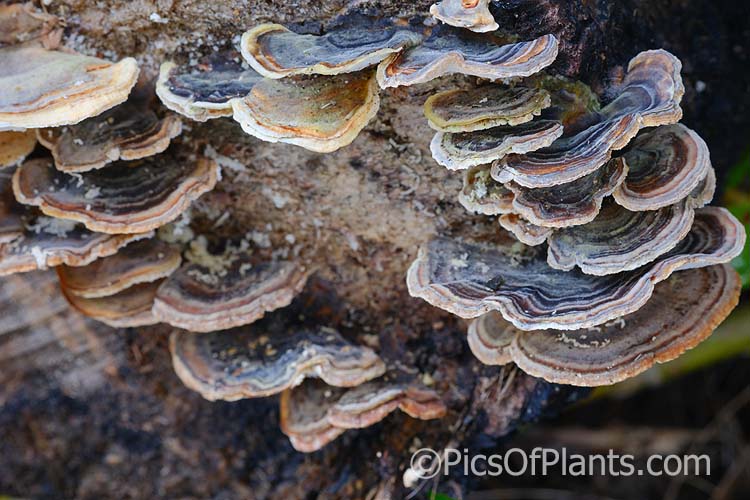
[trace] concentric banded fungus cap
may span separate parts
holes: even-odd
[[[16,165],[23,161],[34,149],[37,143],[35,131],[10,131],[0,132],[0,168]]]
[[[486,215],[494,215],[513,212],[512,203],[515,195],[502,184],[498,183],[491,178],[488,166],[471,167],[464,172],[463,187],[458,197],[460,204],[470,211]]]
[[[73,266],[84,266],[100,258],[114,254],[123,246],[135,240],[152,236],[152,234],[110,235],[88,231],[76,223],[44,216],[34,217],[30,214],[23,218],[23,232],[9,243],[0,245],[0,275],[4,275],[64,265]]]
[[[411,417],[426,420],[439,418],[445,415],[446,408],[440,397],[436,392],[413,380],[394,380],[387,376],[364,384],[347,391],[328,411],[328,421],[336,427],[349,429],[358,428],[365,428],[375,424],[397,409],[399,409]]]
[[[77,123],[85,119],[98,114],[124,101],[136,82],[139,71],[136,61],[132,58],[126,58],[117,63],[82,55],[48,50],[33,46],[14,46],[0,49],[0,87],[5,90],[0,96],[0,130],[7,129],[52,127]]]
[[[78,124],[56,129],[39,131],[40,142],[51,150],[57,169],[66,172],[83,172],[100,168],[115,160],[135,160],[161,153],[169,146],[171,139],[179,135],[182,129],[180,120],[174,115],[169,115],[160,120],[149,107],[149,99],[145,92],[136,90],[126,102],[99,115],[85,120]]]
[[[231,100],[245,97],[262,78],[258,73],[251,69],[242,67],[240,54],[234,52],[218,52],[204,63],[196,65],[179,66],[173,62],[166,62],[161,65],[159,77],[156,86],[156,93],[167,108],[197,121],[205,121],[209,119],[232,115]]]
[[[386,88],[423,83],[447,74],[459,73],[493,80],[529,76],[548,66],[555,60],[558,50],[558,40],[552,35],[545,35],[532,41],[509,44],[504,44],[500,38],[490,35],[480,35],[457,28],[441,25],[433,29],[432,33],[422,44],[391,56],[380,63],[377,70],[378,82],[382,88]]]
[[[47,49],[55,48],[59,45],[62,35],[62,31],[59,18],[36,9],[32,2],[0,5],[0,46],[20,44],[34,41],[39,43]]]
[[[481,130],[503,125],[518,125],[530,121],[551,103],[549,92],[541,89],[518,87],[506,87],[498,85],[486,85],[465,90],[459,89],[444,91],[429,97],[424,104],[424,111],[430,126],[437,131],[454,133]]]
[[[547,187],[567,183],[591,173],[610,159],[612,151],[624,148],[642,127],[649,127],[675,123],[681,118],[682,112],[679,105],[684,89],[680,75],[681,63],[677,58],[664,50],[642,52],[632,59],[619,96],[599,113],[600,121],[575,135],[559,139],[549,147],[522,155],[507,155],[494,166],[493,177],[500,182],[514,181],[523,186],[533,188]]]
[[[341,387],[357,386],[384,373],[385,365],[371,349],[350,343],[334,330],[326,327],[294,327],[286,323],[270,328],[268,320],[238,329],[200,334],[176,331],[171,335],[170,344],[174,369],[184,384],[210,400],[234,400],[272,395],[299,384],[305,377],[319,378],[330,385]]]
[[[282,142],[297,145],[316,152],[331,152],[351,143],[377,112],[380,102],[377,86],[372,72],[363,72],[334,76],[319,76],[288,78],[281,80],[265,80],[257,84],[245,98],[232,101],[235,119],[246,133],[268,142]]]
[[[532,375],[557,383],[584,386],[610,385],[636,375],[655,364],[670,361],[705,340],[738,303],[741,285],[736,272],[727,264],[677,272],[668,280],[657,285],[650,300],[636,312],[595,329],[564,331],[547,330],[536,332],[518,332],[510,348],[513,361],[523,370]]]
[[[511,153],[524,153],[537,150],[549,146],[563,134],[563,126],[558,122],[550,120],[538,120],[516,126],[500,126],[475,132],[449,133],[437,132],[431,141],[430,148],[434,160],[439,164],[451,170],[464,169],[489,163]]]
[[[686,197],[701,181],[711,167],[708,147],[699,135],[681,124],[675,124],[642,131],[634,140],[623,155],[628,163],[630,170],[624,183],[615,190],[613,196],[619,204],[630,210],[653,210],[673,204]]]
[[[542,251],[531,247],[497,246],[491,248],[445,239],[436,239],[420,249],[418,257],[409,269],[407,283],[411,295],[425,300],[431,304],[464,318],[474,318],[495,309],[517,327],[524,330],[549,328],[571,330],[596,326],[637,310],[648,300],[655,284],[667,278],[675,271],[727,262],[740,253],[745,243],[744,228],[729,212],[722,208],[706,207],[697,211],[693,227],[686,237],[670,252],[661,256],[651,264],[635,270],[607,276],[586,275],[575,269],[567,272],[554,269],[547,265]]]
[[[534,246],[540,245],[546,241],[548,236],[552,235],[553,229],[535,225],[522,217],[514,213],[501,215],[498,220],[500,226],[509,231],[521,242],[527,245]]]
[[[280,426],[283,433],[289,438],[292,445],[297,451],[308,453],[319,450],[342,434],[346,429],[335,427],[328,422],[328,410],[343,394],[346,389],[332,387],[319,380],[307,380],[300,385],[282,392],[280,398]]]
[[[567,131],[574,131],[570,135],[576,133],[590,124],[592,119],[596,121],[596,114],[601,108],[598,95],[586,84],[578,80],[572,80],[559,75],[549,75],[540,73],[527,79],[525,85],[546,90],[551,96],[551,106],[544,111],[545,118],[560,121]]]
[[[475,32],[484,32],[493,31],[498,29],[498,25],[489,10],[489,6],[490,0],[442,0],[436,4],[433,4],[430,9],[430,14],[439,20],[449,25],[461,28],[466,28]]]
[[[348,390],[331,387],[317,380],[309,380],[294,388],[285,390],[280,397],[280,418],[282,431],[289,437],[292,444],[297,451],[310,452],[318,450],[337,437],[347,429],[364,428],[376,424],[398,408],[412,417],[426,420],[442,417],[446,412],[446,407],[436,392],[415,381],[410,377],[388,375]]]
[[[37,210],[18,204],[13,196],[10,171],[0,172],[0,276],[62,265],[84,266],[99,258],[114,254],[122,247],[133,241],[153,236],[153,233],[126,235],[110,235],[90,232],[74,222],[56,219],[39,214]]]
[[[274,79],[294,75],[312,74],[331,75],[355,72],[378,63],[391,54],[420,42],[423,36],[408,27],[391,25],[381,20],[371,19],[364,16],[349,16],[338,26],[321,36],[295,33],[278,24],[265,24],[257,26],[243,34],[241,42],[242,55],[251,66],[262,75]]]
[[[117,234],[124,233],[141,233],[161,226],[177,218],[200,195],[212,189],[217,181],[218,167],[212,160],[202,157],[196,159],[175,157],[168,153],[135,162],[118,162],[101,169],[72,176],[58,171],[49,159],[40,159],[28,161],[18,168],[13,178],[13,188],[16,199],[25,204],[37,206],[47,215],[81,222],[94,231]]]
[[[187,263],[169,278],[159,290],[154,308],[154,314],[164,322],[190,331],[201,332],[215,331],[252,323],[268,312],[287,306],[304,286],[308,276],[308,270],[294,262],[282,261],[254,263],[248,254],[242,254],[218,272],[197,263]]]
[[[694,217],[694,211],[689,205],[686,199],[682,201],[655,211],[631,212],[610,201],[606,202],[598,216],[591,222],[585,225],[566,228],[556,231],[549,237],[548,264],[556,269],[569,270],[577,265],[585,274],[604,275],[635,269],[652,261],[673,248],[686,236],[692,225]]]
[[[86,316],[116,328],[136,327],[157,324],[158,320],[152,315],[152,307],[154,298],[161,281],[140,283],[109,296],[94,298],[86,298],[72,294],[63,286],[62,291],[71,306]]]
[[[67,294],[85,298],[97,298],[113,295],[137,284],[156,281],[169,275],[179,267],[181,260],[180,252],[172,246],[152,238],[133,243],[121,249],[114,255],[100,259],[86,266],[78,267],[59,266],[57,270],[61,286]]]
[[[503,317],[498,311],[491,311],[470,322],[468,329],[467,341],[471,351],[480,362],[487,365],[502,365],[512,362],[510,347],[513,340],[520,331],[507,321]]]
[[[514,194],[513,211],[521,215],[536,225],[547,227],[565,227],[585,224],[592,221],[599,212],[604,198],[612,193],[625,180],[629,168],[623,159],[617,158],[611,160],[603,167],[575,181],[547,188],[529,189],[510,181],[506,186]]]

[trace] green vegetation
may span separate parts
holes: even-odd
[[[748,152],[741,161],[732,167],[726,180],[725,187],[724,203],[727,207],[744,225],[748,233],[750,233],[750,152]],[[741,255],[734,260],[733,264],[741,276],[744,289],[750,286],[750,242],[747,242],[745,247]]]

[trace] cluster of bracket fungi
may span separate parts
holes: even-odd
[[[604,385],[632,376],[656,362],[670,360],[707,337],[738,302],[739,279],[728,263],[746,242],[742,226],[723,208],[709,207],[716,182],[705,143],[695,132],[680,124],[682,88],[679,59],[661,49],[634,56],[606,107],[581,84],[540,74],[557,56],[558,42],[551,34],[523,43],[499,35],[486,0],[444,0],[430,9],[435,20],[386,20],[350,15],[321,35],[299,34],[277,24],[260,25],[243,34],[238,52],[216,52],[205,61],[183,65],[164,62],[154,91],[167,108],[196,121],[232,116],[248,134],[265,141],[289,143],[317,152],[331,152],[350,144],[379,110],[379,89],[419,84],[456,72],[477,78],[478,85],[434,94],[425,104],[425,116],[436,133],[430,147],[437,164],[465,173],[459,202],[472,212],[499,217],[499,224],[518,238],[494,246],[441,237],[422,246],[407,275],[410,294],[471,321],[467,341],[478,359],[491,366],[513,362],[528,373],[555,382],[579,385]],[[138,82],[138,66],[130,57],[114,63],[60,49],[60,21],[23,3],[0,7],[0,131],[1,186],[0,275],[56,267],[63,296],[81,313],[117,328],[165,323],[176,327],[169,340],[175,371],[185,384],[209,399],[233,400],[281,394],[281,427],[298,451],[316,451],[348,429],[370,426],[398,408],[414,418],[437,419],[447,411],[439,396],[413,376],[388,367],[372,348],[354,344],[324,323],[299,322],[285,310],[304,289],[311,271],[291,261],[262,261],[244,241],[214,254],[197,240],[186,242],[155,231],[176,220],[198,196],[212,189],[221,175],[211,158],[169,150],[170,141],[182,131],[176,115],[156,115],[148,83]],[[52,153],[26,159],[38,142]]]

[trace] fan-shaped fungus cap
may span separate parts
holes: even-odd
[[[424,112],[430,126],[437,131],[454,133],[481,130],[503,125],[518,125],[530,121],[551,103],[549,92],[541,89],[518,87],[506,87],[498,85],[487,85],[468,89],[455,89],[442,92],[429,97],[424,104]]]
[[[535,189],[567,184],[594,172],[610,159],[612,150],[623,148],[637,131],[636,120],[631,116],[625,116],[614,120],[601,122],[572,136],[559,138],[548,147],[538,148],[531,152],[522,155],[510,154],[495,161],[492,166],[492,177],[499,182],[508,183],[512,181],[521,186]]]
[[[612,193],[624,180],[628,172],[628,166],[622,158],[611,159],[604,167],[572,182],[547,188],[529,189],[512,182],[505,186],[514,193],[513,211],[521,215],[535,225],[547,227],[563,227],[574,226],[588,223],[595,219],[601,208],[603,199]]]
[[[399,408],[413,418],[426,419],[441,418],[446,412],[446,407],[436,392],[424,386],[410,377],[387,374],[381,378],[348,390],[331,387],[317,380],[309,380],[294,388],[285,390],[280,397],[280,415],[281,429],[289,438],[294,448],[303,452],[311,452],[320,449],[348,429],[369,427],[382,420],[391,413]]]
[[[670,252],[661,256],[651,264],[635,270],[607,276],[591,276],[575,270],[565,272],[548,267],[541,251],[529,247],[497,246],[491,248],[445,239],[436,239],[420,249],[418,257],[409,269],[407,283],[411,295],[425,300],[431,304],[464,318],[473,318],[495,309],[517,327],[524,330],[549,328],[571,330],[595,326],[637,310],[648,300],[655,284],[667,278],[675,271],[727,262],[739,254],[744,246],[745,235],[743,226],[724,208],[706,207],[696,211],[694,226],[686,237]]]
[[[426,420],[439,418],[445,415],[446,408],[439,395],[434,391],[413,380],[392,380],[386,374],[386,377],[363,384],[347,391],[328,411],[328,421],[336,427],[349,429],[358,428],[366,428],[380,421],[398,408],[411,417]]]
[[[160,322],[152,315],[152,306],[156,291],[161,284],[161,280],[157,281],[137,284],[112,295],[94,298],[87,298],[70,293],[63,285],[61,289],[71,306],[86,316],[116,328],[134,327],[152,325]]]
[[[540,73],[529,78],[525,85],[546,90],[551,95],[551,102],[550,107],[546,109],[544,114],[547,119],[554,119],[561,122],[569,133],[572,129],[576,132],[591,124],[592,119],[601,108],[598,96],[589,86],[578,80],[574,80],[558,75],[548,75]]]
[[[319,380],[306,380],[300,386],[282,391],[280,398],[280,426],[283,433],[289,438],[292,445],[297,451],[308,453],[319,450],[342,434],[347,430],[335,427],[328,422],[328,410],[341,397],[345,390],[341,388],[332,387]]]
[[[156,239],[152,238],[133,243],[121,249],[114,255],[100,259],[86,266],[78,267],[59,266],[57,270],[61,286],[67,294],[85,298],[99,298],[113,295],[137,284],[152,282],[168,276],[179,267],[181,260],[180,252],[173,247]]]
[[[619,96],[599,113],[601,121],[572,136],[561,138],[550,146],[524,155],[508,155],[500,160],[493,171],[493,177],[500,182],[514,181],[523,186],[531,188],[547,187],[571,182],[594,171],[610,159],[612,151],[624,148],[641,128],[674,123],[680,119],[682,112],[679,105],[684,89],[680,75],[681,63],[676,57],[664,50],[642,52],[632,59]]]
[[[499,217],[498,221],[501,227],[509,231],[521,242],[527,245],[532,246],[540,245],[546,241],[548,236],[552,234],[553,229],[536,225],[532,223],[520,216],[514,213],[508,213]]]
[[[232,115],[231,101],[246,96],[262,78],[258,73],[251,69],[243,67],[238,52],[219,52],[204,63],[196,65],[179,66],[173,62],[165,62],[161,65],[159,77],[156,86],[156,93],[166,107],[196,121],[205,121],[209,119]]]
[[[520,331],[507,321],[503,317],[498,311],[491,311],[469,322],[467,342],[474,356],[482,363],[488,365],[504,365],[513,361],[510,350],[512,341]]]
[[[93,231],[116,234],[125,233],[141,233],[161,226],[177,218],[200,195],[212,189],[217,181],[218,167],[212,160],[202,157],[196,159],[180,158],[167,154],[132,162],[118,162],[101,169],[71,176],[56,170],[51,160],[43,159],[28,161],[18,168],[13,178],[13,188],[16,199],[25,204],[37,206],[47,215],[81,222]]]
[[[182,129],[180,120],[174,115],[170,115],[160,120],[148,106],[148,96],[143,92],[136,90],[127,101],[95,117],[89,118],[78,124],[58,129],[39,131],[40,142],[51,150],[57,169],[68,173],[83,172],[103,167],[110,162],[118,160],[135,160],[161,153],[169,146],[171,139],[179,135]]]
[[[265,80],[257,84],[245,98],[233,100],[234,118],[246,133],[268,142],[282,142],[297,145],[316,152],[331,152],[351,143],[377,112],[380,102],[377,86],[373,74],[367,71],[335,76],[319,76],[288,78],[281,80]]]
[[[311,74],[332,75],[355,72],[378,63],[388,56],[421,41],[422,36],[414,30],[361,16],[349,16],[346,21],[322,36],[295,33],[278,24],[265,24],[257,26],[243,34],[241,42],[242,55],[251,66],[263,76],[276,79],[293,75],[307,75]]]
[[[29,215],[24,218],[23,231],[10,242],[0,245],[0,275],[4,275],[64,265],[73,266],[84,266],[100,258],[114,254],[123,246],[133,241],[152,236],[152,233],[124,235],[111,235],[91,232],[73,222],[42,216],[34,217]]]
[[[494,215],[513,212],[512,203],[515,195],[502,184],[498,183],[491,178],[489,166],[477,166],[464,171],[463,186],[458,198],[459,202],[469,211],[489,215]]]
[[[52,127],[77,123],[85,119],[98,114],[124,101],[136,82],[139,71],[136,61],[132,58],[126,58],[117,63],[78,54],[46,50],[36,46],[14,46],[0,49],[0,87],[5,90],[0,96],[0,130],[7,129]]]
[[[686,199],[689,205],[693,208],[700,208],[710,203],[713,199],[716,187],[716,175],[713,167],[708,170],[706,175],[694,189]]]
[[[727,264],[677,272],[668,280],[657,285],[652,296],[646,304],[636,312],[598,328],[572,331],[559,331],[517,332],[510,349],[513,360],[521,369],[532,375],[556,383],[584,386],[609,385],[639,374],[656,363],[668,362],[705,340],[738,303],[741,285],[736,272]]]
[[[653,211],[631,212],[611,201],[606,202],[601,211],[593,221],[584,225],[565,228],[556,231],[549,237],[548,264],[556,269],[569,270],[577,265],[585,274],[604,275],[635,269],[652,261],[672,249],[686,236],[692,225],[694,217],[694,209],[684,200],[675,204]]]
[[[319,378],[328,384],[339,387],[352,387],[384,374],[385,364],[370,348],[351,344],[332,328],[322,327],[313,328],[284,324],[277,328],[264,322],[232,330],[199,334],[175,331],[170,340],[173,365],[177,374],[186,386],[202,394],[206,399],[231,401],[246,398],[269,396],[299,384],[305,377]]]
[[[614,191],[613,196],[618,203],[629,210],[653,210],[677,203],[696,188],[711,167],[708,147],[698,134],[681,124],[658,127],[641,132],[634,140],[623,155],[628,163],[630,170],[624,183]]]
[[[458,73],[494,80],[529,76],[548,66],[555,60],[558,50],[558,40],[552,35],[545,35],[529,42],[506,44],[499,38],[492,35],[479,35],[445,25],[441,25],[433,29],[432,33],[422,44],[391,56],[379,64],[377,72],[378,81],[381,87],[386,88],[423,83],[447,74]]]
[[[163,321],[177,327],[196,332],[206,332],[226,329],[251,323],[263,317],[265,313],[287,306],[305,285],[309,272],[297,263],[287,261],[255,262],[246,254],[242,254],[220,269],[211,269],[198,263],[187,263],[169,278],[159,290],[154,307],[154,314]]]
[[[0,168],[16,165],[23,161],[34,149],[37,143],[35,131],[10,131],[0,132]]]
[[[490,0],[442,0],[436,4],[433,4],[430,9],[430,14],[440,21],[452,26],[468,29],[475,32],[484,32],[493,31],[498,29],[498,25],[489,10],[489,6]]]
[[[451,170],[464,169],[489,163],[508,154],[515,153],[524,153],[547,147],[563,134],[563,127],[559,122],[548,120],[538,120],[516,126],[500,126],[480,131],[456,133],[437,132],[431,141],[430,148],[434,160],[439,164]]]
[[[17,3],[0,5],[0,45],[12,45],[34,41],[38,42],[47,49],[57,48],[61,40],[62,32],[59,18],[36,9],[32,2],[26,3]]]

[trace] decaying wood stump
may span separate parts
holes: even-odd
[[[166,327],[115,330],[87,320],[69,310],[57,289],[52,271],[5,278],[0,293],[0,494],[64,497],[194,497],[298,498],[316,494],[325,498],[400,498],[406,493],[401,478],[412,451],[423,446],[491,447],[522,423],[556,410],[582,393],[577,389],[545,383],[516,370],[484,367],[472,357],[465,342],[466,323],[408,296],[403,277],[420,244],[438,234],[476,237],[491,241],[499,229],[484,217],[470,217],[455,199],[461,180],[433,162],[428,148],[432,134],[421,112],[424,100],[438,90],[467,84],[467,78],[453,77],[431,84],[383,93],[380,114],[350,146],[326,156],[287,145],[263,143],[246,135],[231,120],[187,124],[175,147],[188,152],[212,148],[223,167],[224,181],[194,204],[191,215],[194,228],[213,242],[247,236],[269,254],[304,255],[318,272],[310,287],[336,307],[326,313],[326,321],[349,337],[377,346],[382,358],[430,375],[431,383],[444,397],[449,414],[438,422],[420,422],[396,414],[373,428],[347,433],[320,452],[306,457],[294,451],[278,428],[277,398],[211,403],[181,385],[169,363]],[[750,127],[742,118],[750,109],[747,68],[749,35],[734,26],[742,20],[742,6],[727,2],[517,0],[493,2],[492,9],[501,28],[526,38],[552,32],[561,40],[560,56],[551,71],[581,80],[600,92],[623,74],[622,65],[640,50],[663,47],[675,53],[685,63],[685,121],[708,141],[719,176],[740,154]],[[148,77],[155,78],[161,61],[199,59],[215,50],[231,46],[245,29],[262,21],[281,22],[315,34],[336,16],[357,10],[381,16],[425,14],[432,1],[400,2],[395,0],[310,2],[265,0],[201,2],[165,0],[111,3],[69,0],[45,7],[66,20],[69,44],[84,53],[120,58],[134,55]],[[469,478],[460,477],[456,483],[470,490]]]

